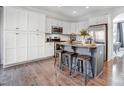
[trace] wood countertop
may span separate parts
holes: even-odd
[[[94,45],[88,44],[84,44],[77,42],[72,43],[66,42],[56,42],[56,44],[68,46],[71,46],[83,48],[96,48],[100,46],[104,46],[104,44],[98,44]]]

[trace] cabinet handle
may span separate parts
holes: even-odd
[[[18,29],[20,28],[15,28]]]
[[[16,33],[16,35],[19,35],[19,33]]]

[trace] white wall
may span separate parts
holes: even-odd
[[[2,52],[1,54],[2,50],[2,24],[3,26],[2,21],[3,23],[2,17],[3,19],[2,14],[2,7],[0,7],[0,65],[2,61],[1,57],[2,59],[1,55],[2,57]]]

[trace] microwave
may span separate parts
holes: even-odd
[[[53,26],[52,25],[52,30],[51,30],[53,34],[62,34],[63,32],[63,27]]]

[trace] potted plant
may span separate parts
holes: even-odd
[[[86,37],[91,35],[89,34],[87,29],[83,29],[80,31],[80,35],[82,36],[82,43],[85,44]]]

